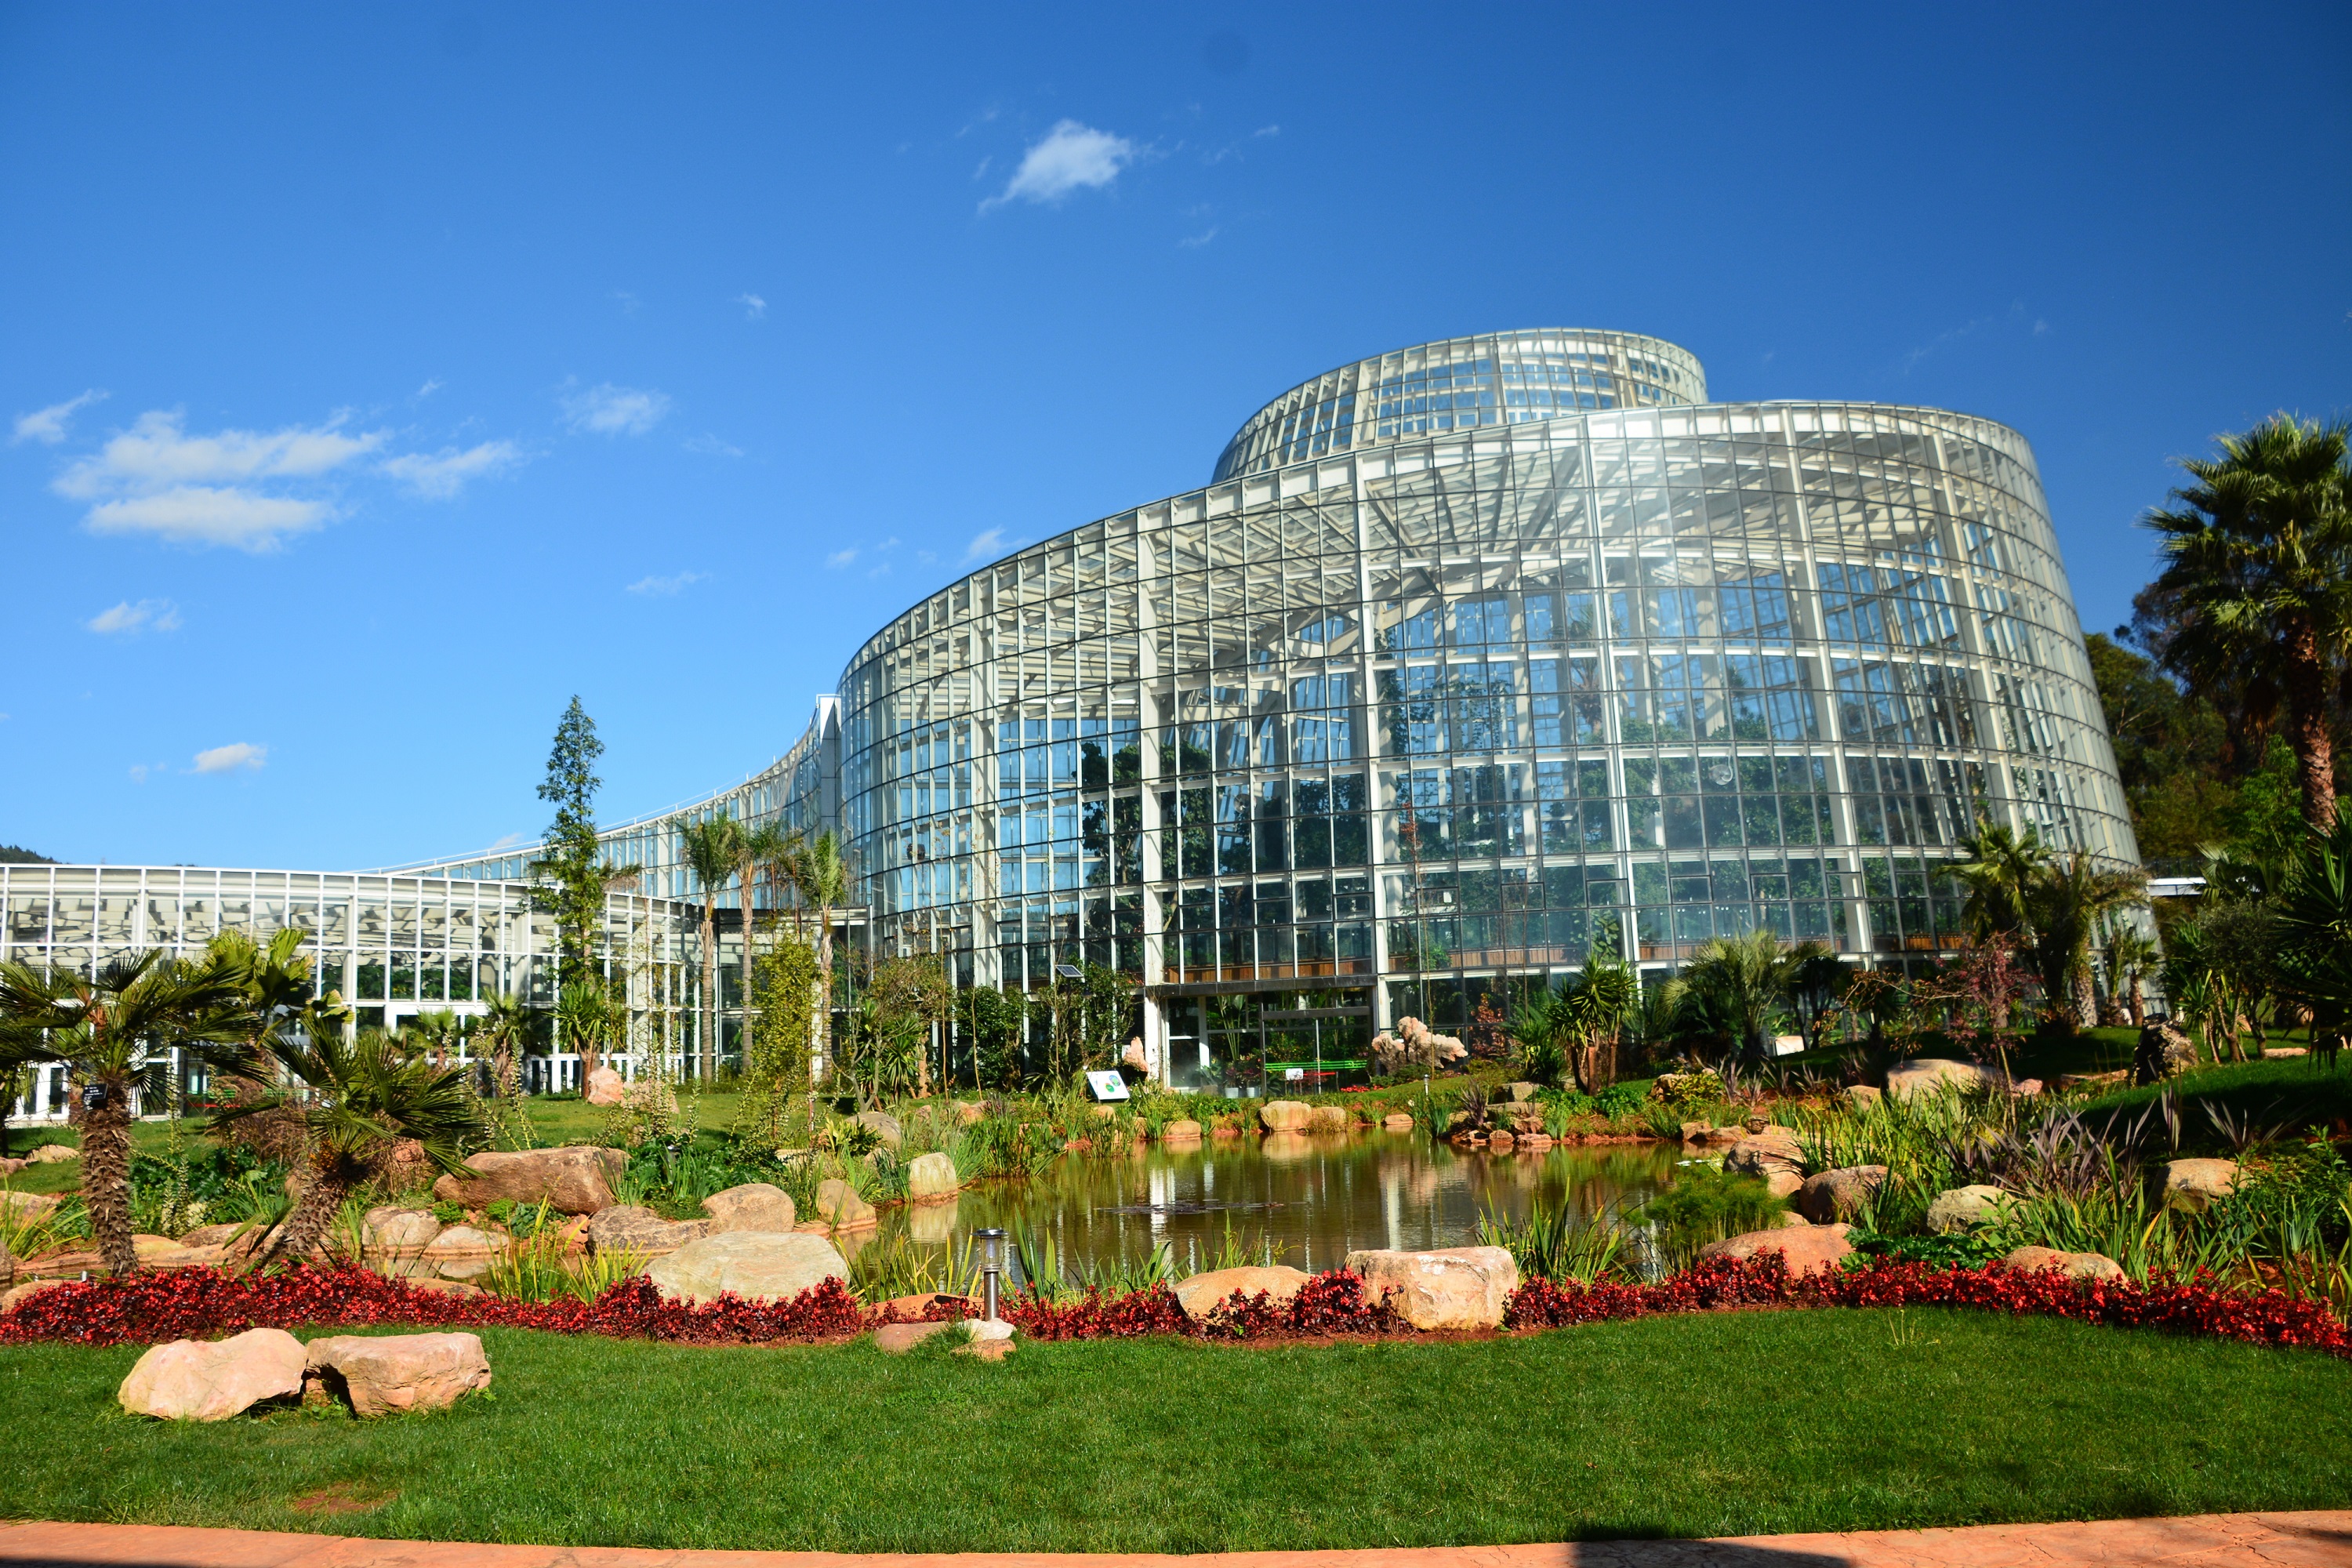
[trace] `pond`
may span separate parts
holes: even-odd
[[[1171,1145],[1155,1142],[1131,1157],[1065,1156],[1029,1181],[990,1182],[966,1191],[955,1202],[887,1209],[877,1231],[842,1237],[845,1251],[900,1239],[961,1248],[971,1229],[992,1225],[1053,1240],[1066,1271],[1140,1263],[1163,1241],[1181,1272],[1211,1267],[1237,1247],[1252,1262],[1280,1261],[1312,1272],[1340,1267],[1348,1251],[1360,1248],[1423,1249],[1476,1244],[1480,1215],[1490,1211],[1522,1220],[1537,1202],[1589,1215],[1629,1210],[1666,1186],[1684,1151],[1671,1143],[1555,1147],[1540,1153],[1461,1152],[1414,1135],[1374,1132],[1344,1137],[1283,1134]]]

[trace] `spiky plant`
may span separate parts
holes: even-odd
[[[221,964],[181,964],[152,950],[113,960],[91,975],[60,968],[43,972],[19,963],[0,963],[0,1067],[41,1061],[65,1063],[86,1087],[82,1121],[83,1185],[93,1235],[109,1272],[125,1277],[139,1267],[131,1237],[130,1166],[132,1090],[158,1099],[167,1092],[166,1066],[171,1047],[215,1072],[244,1076],[254,1066],[253,1041],[262,1031],[234,973]]]
[[[262,1101],[220,1112],[218,1125],[283,1104],[299,1108],[309,1141],[310,1180],[267,1258],[307,1258],[325,1235],[349,1197],[386,1167],[398,1142],[414,1140],[435,1167],[446,1173],[460,1169],[466,1142],[480,1139],[485,1131],[478,1102],[466,1087],[461,1068],[438,1068],[423,1057],[411,1055],[395,1037],[370,1028],[348,1043],[337,1033],[316,1037],[274,1037],[265,1043],[282,1078]]]

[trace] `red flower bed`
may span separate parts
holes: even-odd
[[[876,1320],[835,1279],[787,1301],[761,1303],[728,1297],[705,1307],[665,1300],[643,1277],[614,1285],[593,1301],[531,1302],[428,1289],[344,1265],[238,1277],[215,1269],[145,1270],[123,1281],[68,1282],[32,1295],[0,1318],[0,1343],[54,1342],[104,1345],[216,1337],[257,1326],[498,1326],[701,1344],[814,1342],[857,1333]],[[2058,1317],[2125,1328],[2150,1328],[2352,1356],[2352,1334],[2323,1302],[2273,1289],[2235,1292],[2200,1279],[2079,1283],[2053,1269],[2029,1273],[1997,1265],[1973,1269],[1878,1259],[1854,1271],[1790,1279],[1778,1256],[1740,1262],[1712,1260],[1650,1285],[1606,1282],[1586,1289],[1532,1279],[1515,1291],[1506,1308],[1507,1328],[1533,1329],[1755,1305],[1879,1307],[1946,1306]],[[1235,1339],[1409,1333],[1389,1300],[1366,1301],[1359,1278],[1336,1269],[1316,1277],[1288,1303],[1235,1294],[1198,1324],[1187,1319],[1165,1284],[1116,1297],[1094,1292],[1063,1304],[1023,1297],[1005,1305],[1004,1315],[1027,1337],[1046,1341],[1173,1335]],[[941,1299],[924,1316],[963,1316],[966,1304]]]
[[[2324,1302],[2270,1289],[2255,1292],[2224,1289],[2202,1279],[2182,1281],[2160,1277],[2145,1286],[2126,1281],[2078,1282],[2056,1269],[2024,1271],[1998,1265],[1968,1269],[1878,1258],[1859,1270],[1790,1279],[1779,1258],[1769,1255],[1744,1263],[1708,1262],[1651,1285],[1599,1284],[1589,1290],[1535,1279],[1521,1286],[1507,1306],[1506,1325],[1514,1328],[1544,1328],[1735,1305],[1768,1303],[1850,1307],[1946,1306],[2059,1317],[2117,1327],[2159,1329],[2273,1346],[2314,1348],[2352,1356],[2352,1334]]]
[[[788,1301],[761,1304],[729,1297],[705,1307],[664,1300],[650,1281],[640,1278],[615,1284],[592,1301],[529,1302],[493,1295],[464,1295],[424,1289],[362,1268],[341,1266],[331,1268],[296,1268],[240,1277],[213,1269],[145,1270],[121,1281],[71,1282],[34,1294],[0,1319],[0,1343],[53,1341],[89,1344],[150,1343],[182,1338],[210,1338],[258,1326],[335,1325],[497,1326],[702,1343],[752,1342],[818,1339],[856,1332],[866,1325],[864,1310],[837,1281],[830,1279]]]

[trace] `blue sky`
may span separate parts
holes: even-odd
[[[2238,8],[1315,7],[215,6],[0,4],[0,510],[10,648],[0,687],[0,837],[63,858],[348,868],[476,848],[543,825],[533,792],[559,711],[578,692],[606,738],[604,816],[650,811],[744,775],[785,748],[860,639],[974,558],[1202,481],[1233,426],[1278,389],[1366,353],[1482,329],[1569,324],[1654,332],[1700,355],[1716,397],[1832,396],[1939,405],[2005,420],[2035,444],[2086,626],[2113,626],[2149,569],[2137,514],[2165,498],[2170,459],[2280,407],[2333,416],[2352,404],[2352,10],[2323,5]]]

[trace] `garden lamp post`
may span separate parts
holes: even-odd
[[[979,1228],[974,1234],[981,1246],[982,1257],[984,1321],[998,1321],[1002,1276],[1003,1272],[1006,1232],[1002,1227]]]

